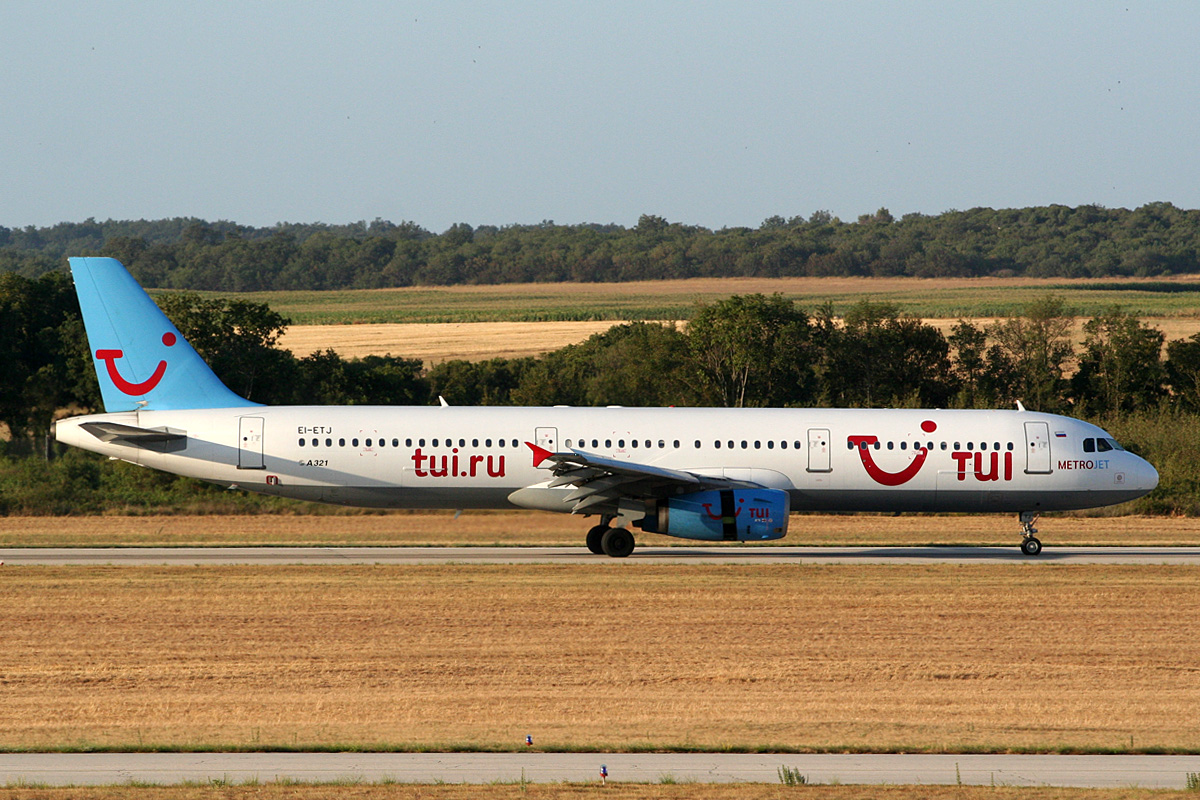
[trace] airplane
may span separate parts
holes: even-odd
[[[590,552],[625,558],[636,548],[632,530],[694,540],[747,542],[785,537],[791,512],[1007,512],[1019,515],[1023,553],[1032,557],[1043,550],[1033,523],[1042,512],[1093,508],[1133,500],[1156,488],[1158,471],[1097,426],[1065,416],[1017,410],[553,407],[347,406],[264,406],[239,397],[223,384],[119,261],[110,258],[72,257],[69,261],[103,398],[104,413],[58,420],[51,432],[58,441],[139,465],[263,494],[358,507],[426,509],[532,509],[599,517],[584,539]]]

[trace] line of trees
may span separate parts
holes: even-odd
[[[866,407],[1008,407],[1019,401],[1032,409],[1101,417],[1164,405],[1200,413],[1200,335],[1164,345],[1163,333],[1116,307],[1085,322],[1082,350],[1072,345],[1073,313],[1053,295],[1029,304],[1022,315],[984,327],[961,319],[948,335],[887,303],[863,301],[838,318],[828,306],[809,313],[781,295],[738,296],[698,307],[684,331],[672,325],[637,323],[622,325],[539,358],[450,361],[426,369],[420,360],[392,356],[343,359],[330,349],[298,357],[275,346],[289,321],[263,303],[180,292],[159,297],[162,308],[232,390],[252,400],[274,404],[424,404],[442,396],[454,404],[805,406]],[[16,442],[37,437],[58,409],[97,410],[100,400],[74,293],[63,273],[53,272],[33,281],[12,273],[0,274],[0,373],[5,376],[0,415]]]
[[[1160,488],[1139,509],[1200,514],[1200,432],[1200,374],[1200,335],[1164,344],[1164,334],[1116,307],[1085,322],[1081,349],[1072,344],[1073,315],[1060,299],[1051,296],[1030,304],[1021,315],[984,327],[963,319],[947,335],[887,303],[862,302],[838,319],[827,306],[809,313],[781,295],[736,296],[699,307],[684,330],[672,325],[631,322],[537,358],[450,361],[426,368],[420,360],[389,356],[345,360],[329,349],[297,358],[275,344],[289,322],[265,304],[173,292],[158,302],[230,389],[252,400],[274,404],[427,404],[441,396],[454,405],[650,405],[898,407],[1012,407],[1018,400],[1032,410],[1062,412],[1099,421],[1156,464],[1164,476]],[[75,296],[66,277],[57,271],[35,280],[0,273],[0,421],[9,431],[0,465],[0,496],[5,495],[4,470],[16,470],[18,484],[46,484],[55,508],[72,509],[70,498],[105,479],[84,454],[71,452],[61,474],[32,473],[15,462],[40,462],[49,423],[63,408],[79,414],[102,408]],[[123,490],[129,496],[175,478],[138,478]],[[31,510],[28,504],[0,498],[0,509]]]
[[[1051,277],[1151,276],[1200,272],[1200,211],[1179,209],[1169,203],[1151,203],[1134,210],[1056,206],[1000,210],[980,208],[937,215],[907,214],[897,220],[886,208],[848,223],[820,210],[807,217],[769,217],[756,228],[739,227],[710,230],[644,214],[635,226],[538,224],[503,226],[456,224],[438,235],[408,221],[397,224],[382,220],[345,225],[283,223],[263,228],[188,218],[70,223],[44,228],[0,229],[0,269],[32,278],[64,268],[65,255],[108,255],[120,259],[144,286],[212,291],[303,290],[524,282],[602,282],[700,277],[760,276],[952,276],[1015,275]]]

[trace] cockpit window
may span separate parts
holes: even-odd
[[[1087,438],[1083,440],[1083,449],[1085,453],[1118,451],[1124,451],[1124,448],[1117,442],[1111,438],[1098,437],[1094,438]]]

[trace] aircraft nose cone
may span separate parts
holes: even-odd
[[[1140,484],[1147,492],[1156,488],[1159,482],[1159,474],[1155,467],[1143,459],[1140,480]]]

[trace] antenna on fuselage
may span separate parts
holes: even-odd
[[[1019,412],[1023,412],[1027,410],[1026,409],[1020,400],[1017,400],[1016,403],[1017,409]]]

